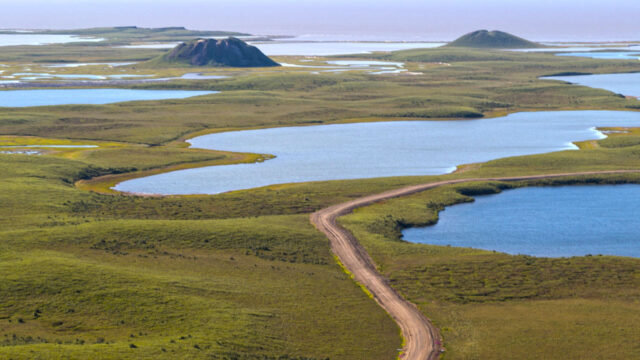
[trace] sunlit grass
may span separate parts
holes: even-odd
[[[124,103],[98,106],[82,105],[14,109],[4,108],[0,116],[0,145],[95,144],[95,149],[50,150],[39,156],[0,154],[0,279],[0,343],[0,358],[99,359],[260,358],[371,359],[394,358],[401,343],[397,326],[343,271],[330,253],[327,240],[308,223],[309,212],[361,196],[407,185],[454,178],[639,168],[637,130],[613,135],[582,150],[505,159],[470,165],[455,174],[286,184],[209,196],[138,197],[100,194],[121,180],[188,167],[258,161],[267,155],[188,149],[184,138],[227,130],[361,121],[438,120],[469,116],[500,116],[521,110],[582,109],[639,110],[639,102],[605,91],[536,79],[540,76],[575,69],[586,72],[640,71],[639,63],[560,58],[551,55],[433,49],[369,56],[406,62],[405,67],[422,75],[378,76],[356,73],[315,75],[299,69],[255,70],[215,69],[215,73],[233,76],[227,79],[134,85],[138,88],[221,89],[220,94],[189,99]],[[401,226],[432,223],[443,206],[470,199],[473,194],[497,191],[506,184],[470,184],[435,190],[362,209],[342,220],[363,243],[393,285],[424,311],[442,331],[449,358],[534,358],[637,357],[637,346],[628,339],[637,339],[638,260],[609,257],[588,257],[554,260],[496,254],[484,251],[403,243],[398,237]],[[40,47],[40,61],[146,61],[162,51],[138,50],[70,45]],[[0,60],[16,69],[32,59],[29,46],[4,49]],[[117,70],[176,76],[205,69],[154,69],[134,65]],[[568,179],[566,183],[639,181],[636,175]],[[87,71],[79,67],[67,73]]]

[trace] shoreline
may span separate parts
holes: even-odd
[[[456,179],[416,185],[401,188],[363,197],[322,209],[310,215],[310,221],[318,230],[326,235],[330,242],[332,251],[336,256],[341,266],[346,269],[356,282],[368,290],[376,301],[396,322],[401,329],[404,342],[400,357],[406,360],[438,359],[440,354],[444,351],[441,338],[438,330],[425,315],[412,303],[402,297],[378,271],[376,265],[370,255],[352,234],[346,229],[337,223],[337,219],[352,212],[356,209],[386,200],[414,194],[423,191],[443,186],[470,182],[489,181],[502,181],[506,182],[549,179],[578,176],[589,176],[640,173],[640,170],[612,170],[608,171],[598,171],[507,177],[500,177]]]
[[[404,174],[384,176],[361,177],[355,178],[342,178],[298,181],[296,182],[288,181],[249,187],[236,188],[215,193],[209,192],[199,192],[179,194],[148,193],[133,191],[122,191],[114,189],[110,189],[110,193],[117,192],[134,196],[138,195],[143,196],[200,196],[213,195],[238,191],[242,191],[273,186],[278,186],[288,184],[333,181],[366,179],[392,177],[405,177],[451,175],[461,173],[469,170],[470,165],[481,166],[482,163],[498,159],[499,158],[486,160],[480,163],[466,163],[458,164],[448,167],[446,172],[434,174]],[[593,143],[592,147],[597,147],[597,142],[609,136],[603,132],[611,127],[605,126],[600,127],[590,127],[586,129],[593,133],[594,139],[571,141],[562,144],[563,148],[554,150],[531,154],[528,155],[538,155],[562,151],[587,149],[591,147],[588,145]],[[226,129],[222,131],[208,131],[195,133],[182,140],[188,144],[190,139],[197,137],[221,132],[253,130],[254,129],[230,130]],[[149,175],[145,174],[138,176],[121,176],[121,182],[151,175],[156,175],[182,169],[166,169],[159,171],[155,171]],[[197,168],[211,166],[207,164],[195,164],[184,168]],[[305,124],[304,126],[319,125],[326,126],[339,124]],[[276,157],[273,155],[263,160],[267,160]],[[111,188],[119,183],[112,183]],[[227,163],[222,165],[230,165],[233,163]],[[298,127],[296,126],[282,126],[285,127]],[[279,127],[267,127],[270,129]],[[502,158],[514,157],[512,156],[507,156]]]

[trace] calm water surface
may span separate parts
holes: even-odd
[[[285,41],[281,42],[258,42],[250,44],[257,47],[264,53],[269,56],[280,55],[303,56],[324,56],[348,54],[362,54],[381,51],[387,52],[391,51],[420,48],[432,48],[444,45],[444,43],[420,42],[408,43],[410,42],[302,42]]]
[[[601,74],[587,75],[563,76],[543,77],[543,79],[558,80],[569,82],[580,85],[603,89],[628,96],[640,97],[640,73],[621,73],[619,74]]]
[[[313,42],[279,41],[271,42],[248,42],[252,45],[257,47],[264,53],[269,56],[285,55],[294,56],[324,56],[348,54],[363,54],[381,51],[387,52],[392,51],[419,48],[430,48],[442,46],[446,43],[438,42],[363,42],[333,41]],[[116,46],[118,48],[143,49],[170,49],[181,43],[148,43],[143,44]]]
[[[610,50],[633,51],[640,51],[640,45],[623,45],[610,44],[603,46],[569,46],[553,47],[543,48],[521,49],[510,49],[507,51],[528,52],[551,52],[560,54],[570,52],[586,52],[597,51]]]
[[[132,65],[138,62],[104,62],[102,63],[68,63],[52,64],[42,65],[42,67],[51,68],[72,68],[88,66],[102,66],[115,67]]]
[[[0,107],[23,107],[53,105],[78,104],[104,104],[138,100],[152,100],[179,99],[217,93],[213,91],[160,90],[109,89],[48,89],[46,90],[14,90],[0,91]]]
[[[638,200],[640,196],[640,185],[603,185],[599,186],[535,187],[504,191],[500,194],[476,197],[476,202],[453,205],[441,212],[439,222],[432,226],[403,230],[404,239],[411,242],[477,248],[515,254],[550,257],[583,256],[589,254],[596,254],[640,257],[640,218],[638,214]]]
[[[262,163],[216,166],[176,171],[123,182],[115,186],[116,190],[140,193],[171,194],[211,194],[283,183],[409,175],[431,175],[451,172],[460,164],[479,162],[506,157],[543,153],[577,148],[570,142],[602,138],[603,134],[593,128],[599,126],[640,126],[640,112],[584,111],[566,111],[562,112],[539,112],[519,113],[495,119],[452,121],[419,121],[366,123],[277,128],[228,132],[201,136],[190,140],[193,147],[200,148],[276,155],[276,158]]]
[[[115,46],[115,48],[141,49],[171,49],[178,45],[182,43],[178,42],[172,42],[170,43],[150,43],[131,45]]]
[[[44,34],[46,35],[32,34],[0,34],[0,46],[36,45],[77,42],[98,42],[104,39],[96,38],[80,37],[72,35],[52,35]]]
[[[407,70],[403,68],[404,63],[400,62],[374,61],[358,60],[338,60],[334,61],[326,61],[327,65],[300,64],[280,63],[282,66],[298,68],[323,69],[329,69],[327,70],[318,70],[321,72],[339,72],[355,70],[367,71],[372,74],[397,73],[407,71]]]
[[[608,59],[631,60],[640,60],[640,49],[633,52],[620,51],[616,52],[577,52],[559,53],[555,55],[561,56],[584,57],[592,58],[597,59]]]
[[[20,80],[35,80],[58,79],[74,80],[76,79],[103,80],[112,79],[114,80],[132,78],[143,78],[153,76],[153,75],[122,74],[108,75],[80,74],[63,74],[41,73],[14,73],[10,76],[13,78],[18,76]]]

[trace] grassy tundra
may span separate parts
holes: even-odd
[[[223,93],[188,99],[92,106],[83,105],[4,109],[0,110],[0,145],[72,142],[99,145],[98,149],[48,150],[43,156],[0,155],[0,357],[18,359],[148,358],[269,359],[393,359],[402,343],[396,325],[341,269],[330,253],[327,240],[308,223],[308,214],[324,206],[397,187],[449,178],[639,168],[640,136],[635,132],[583,144],[583,150],[498,160],[466,167],[464,171],[444,176],[404,177],[281,185],[211,196],[137,197],[90,192],[84,189],[105,190],[115,179],[175,168],[255,160],[267,156],[186,149],[183,139],[199,134],[236,129],[358,121],[407,120],[489,117],[517,111],[568,109],[638,110],[639,102],[605,91],[536,79],[540,76],[565,72],[619,72],[640,70],[637,61],[604,61],[555,57],[547,54],[526,54],[458,49],[408,50],[370,57],[407,61],[407,69],[422,75],[376,76],[356,72],[315,76],[299,69],[233,70],[234,78],[134,85],[139,88],[216,89]],[[432,318],[442,330],[449,358],[532,358],[637,357],[639,349],[630,339],[638,338],[638,259],[608,257],[544,259],[498,254],[474,250],[409,244],[398,241],[399,226],[433,222],[442,206],[469,199],[475,193],[500,189],[501,183],[439,189],[365,208],[341,220],[361,239],[391,283]],[[157,55],[157,51],[94,47],[85,58],[89,45],[39,46],[40,61],[84,61],[143,60]],[[1,62],[16,67],[31,55],[18,46],[0,53]],[[635,175],[573,181],[639,182]],[[136,69],[164,74],[195,71],[188,69],[147,69],[136,63]],[[81,181],[99,176],[107,176],[103,182]]]

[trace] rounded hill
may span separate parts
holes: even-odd
[[[491,48],[502,49],[533,48],[543,47],[542,45],[502,31],[495,31],[479,30],[464,35],[447,45],[451,47]]]
[[[265,55],[257,48],[248,44],[241,40],[233,37],[225,39],[195,39],[178,45],[167,53],[152,61],[156,64],[181,64],[201,67],[205,66],[220,67],[267,67],[278,66],[280,65]]]

